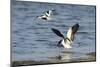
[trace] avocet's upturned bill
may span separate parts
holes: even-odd
[[[60,37],[64,38],[58,42],[58,44],[62,44],[64,47],[65,48],[72,48],[71,45],[74,40],[74,36],[77,31],[79,28],[79,24],[78,23],[69,28],[69,30],[67,32],[67,36],[65,38],[64,36],[59,30],[52,28],[52,31],[57,35]]]
[[[43,15],[37,17],[44,20],[50,20],[51,18],[51,14],[54,13],[52,12],[56,10],[48,10],[50,11],[46,11]]]

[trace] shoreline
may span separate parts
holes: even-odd
[[[47,64],[62,64],[62,63],[81,63],[81,62],[95,62],[96,61],[96,53],[95,52],[91,52],[91,53],[85,54],[89,56],[88,58],[76,58],[76,59],[70,59],[70,61],[61,61],[58,57],[55,57],[56,59],[55,60],[47,60],[47,61],[34,61],[34,60],[27,60],[27,61],[13,61],[11,67],[17,67],[17,66],[30,66],[30,65],[47,65]],[[58,58],[58,59],[57,59]],[[66,59],[67,60],[67,59]]]

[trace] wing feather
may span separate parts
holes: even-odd
[[[70,41],[71,40],[72,34],[72,28],[69,28],[67,32],[67,37]]]
[[[77,31],[79,28],[79,24],[76,24],[74,25],[70,28],[69,29],[67,33],[67,38],[68,38],[73,41],[74,40],[74,36]]]
[[[52,28],[50,29],[57,35],[63,38],[64,38],[64,36],[59,30]]]

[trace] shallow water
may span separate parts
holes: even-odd
[[[11,18],[12,32],[11,30],[12,36],[11,46],[12,48],[12,61],[21,61],[28,60],[41,61],[45,61],[49,60],[53,61],[53,60],[57,58],[54,58],[60,55],[62,57],[61,61],[69,61],[73,59],[86,58],[88,58],[87,53],[95,52],[95,6],[83,6],[77,5],[53,4],[42,3],[32,2],[20,2],[16,1],[18,2],[13,2],[11,6],[12,11],[11,14]],[[70,49],[66,49],[62,47],[57,47],[57,43],[61,38],[57,36],[57,35],[52,32],[51,28],[55,28],[60,30],[66,37],[66,33],[68,29],[68,28],[77,23],[78,23],[79,23],[80,27],[78,31],[75,36],[75,39],[72,45],[72,48]],[[47,21],[46,21],[39,19],[36,18],[37,16],[42,15],[43,12],[51,9],[55,9],[56,10],[54,14],[52,16],[51,20]]]

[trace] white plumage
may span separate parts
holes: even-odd
[[[64,38],[61,43],[64,47],[65,48],[72,48],[70,44],[72,43],[68,40],[65,40],[68,42],[64,42]]]
[[[37,17],[44,20],[50,20],[51,18],[51,14],[54,13],[52,12],[56,10],[48,10],[50,11],[46,11],[43,15]]]
[[[74,36],[77,31],[79,28],[79,24],[76,24],[74,25],[68,29],[67,34],[67,36],[65,38],[64,36],[59,30],[52,28],[52,31],[59,36],[63,38],[63,39],[58,42],[58,44],[62,44],[64,48],[72,48],[71,45],[74,39]]]

